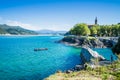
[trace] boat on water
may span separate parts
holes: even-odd
[[[48,48],[35,48],[34,51],[41,51],[48,50]]]

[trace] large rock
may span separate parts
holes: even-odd
[[[84,65],[85,62],[90,62],[92,58],[97,58],[101,60],[105,60],[105,58],[101,55],[95,51],[94,51],[91,49],[87,47],[83,47],[81,51],[80,56]]]

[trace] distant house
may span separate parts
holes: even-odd
[[[96,16],[95,21],[95,23],[91,25],[88,25],[88,28],[94,27],[93,26],[98,24],[98,21]]]
[[[91,28],[95,25],[88,25],[88,28]]]

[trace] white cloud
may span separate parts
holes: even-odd
[[[7,20],[6,23],[7,24],[11,26],[18,26],[22,27],[26,29],[33,30],[38,30],[38,27],[34,26],[33,26],[30,24],[23,23],[18,21]]]
[[[56,24],[51,23],[53,24],[49,23],[44,23],[46,24],[42,23],[36,24],[38,26],[33,26],[32,24],[24,23],[23,23],[19,21],[10,20],[6,20],[1,17],[0,18],[0,24],[6,24],[12,26],[19,26],[26,29],[32,30],[36,30],[47,29],[56,31],[65,30],[65,31],[70,29],[71,25],[67,24],[57,24],[55,23]]]

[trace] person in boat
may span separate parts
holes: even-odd
[[[35,48],[34,51],[38,51],[49,50],[47,48]]]

